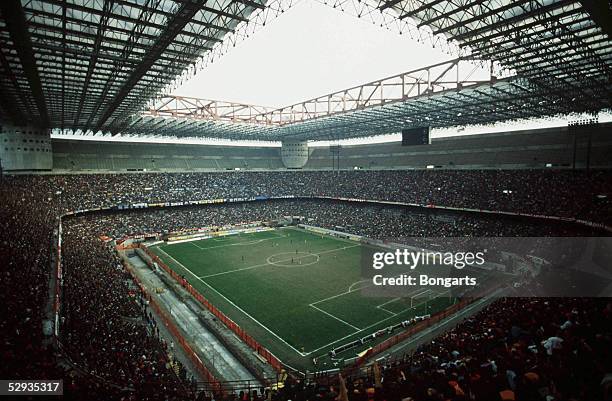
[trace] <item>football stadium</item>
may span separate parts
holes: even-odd
[[[0,5],[0,399],[177,401],[192,400],[265,401],[612,401],[612,6],[605,0],[1,0]]]

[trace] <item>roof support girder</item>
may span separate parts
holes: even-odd
[[[49,116],[36,61],[33,50],[29,32],[27,28],[26,18],[20,0],[2,0],[0,3],[0,10],[3,16],[12,41],[16,50],[29,83],[30,89],[34,98],[39,114],[39,118],[38,125],[49,129]]]
[[[190,0],[182,3],[176,13],[168,23],[166,29],[159,35],[159,39],[151,46],[151,50],[147,53],[139,65],[134,70],[123,86],[106,109],[104,113],[97,123],[95,131],[99,131],[109,119],[116,109],[127,96],[130,91],[152,66],[167,47],[189,22],[193,17],[206,2],[208,0]]]

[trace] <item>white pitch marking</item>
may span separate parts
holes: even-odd
[[[302,356],[308,356],[327,347],[352,336],[356,334],[364,331],[397,316],[397,315],[390,316],[374,323],[362,329],[356,331],[311,351],[307,352],[301,352],[288,343],[282,338],[268,328],[237,305],[230,300],[209,284],[201,279],[210,276],[205,276],[199,277],[167,253],[162,249],[158,247],[158,249],[199,280],[205,285],[211,289],[233,306],[255,322],[298,354]],[[345,292],[317,301],[309,305],[325,313],[326,312],[314,306],[316,304],[327,300],[336,298],[355,291],[345,291]],[[319,253],[331,252],[355,247],[360,245],[356,245],[348,247],[333,249]],[[257,265],[248,268],[238,269],[223,273],[230,273],[247,269],[265,266],[266,265]],[[420,295],[430,291],[419,288],[416,292]],[[415,307],[427,303],[427,300],[415,306]],[[332,315],[333,318],[340,319],[338,318]]]
[[[353,286],[360,283],[369,281],[366,279],[363,280],[361,280],[353,283],[349,286],[348,290],[349,292],[352,291]]]
[[[345,339],[371,328],[379,324],[388,320],[397,317],[395,316],[390,316],[388,317],[383,319],[355,332],[338,339],[335,340],[327,344],[309,352],[305,353],[304,357],[305,356],[307,356],[318,351]],[[424,303],[418,304],[420,305],[426,303],[427,301],[422,302]]]
[[[289,347],[301,356],[305,356],[304,352],[301,352],[288,343],[286,341],[260,322],[229,299],[213,287],[200,278],[171,256],[161,249],[159,250],[166,255],[176,263],[186,270],[197,279],[205,285],[215,292],[229,303],[267,331],[271,334],[276,338]]]
[[[341,338],[335,340],[327,344],[316,349],[306,353],[305,356],[309,355],[336,343],[345,339],[357,333],[362,332],[379,324],[393,318],[397,316],[397,315],[390,316],[374,323],[356,332],[350,334]],[[415,291],[417,293],[422,292],[423,294],[432,290],[426,289],[424,293],[422,288],[420,288]],[[427,303],[428,301],[426,300],[418,304],[413,307],[417,307]],[[335,298],[335,297],[347,294],[349,292],[346,292],[330,298],[331,299]],[[319,303],[325,300],[321,300],[314,303],[313,304]]]
[[[383,304],[378,305],[377,307],[381,307],[394,302],[401,299],[401,298],[397,297],[399,298],[395,298],[383,303]]]
[[[344,324],[349,326],[358,331],[355,332],[359,332],[361,330],[360,328],[355,326],[336,316],[326,311],[319,308],[312,304],[309,304],[309,306],[321,312],[330,317],[339,321]]]
[[[276,236],[278,237],[264,238],[265,239],[252,240],[248,241],[229,244],[212,246],[208,247],[202,247],[195,245],[202,250],[205,250],[221,248],[233,246],[250,245],[255,244],[274,239],[282,238],[285,236]]]
[[[385,308],[378,306],[376,308],[383,311],[388,313],[394,316],[397,316],[397,313],[391,311]]]
[[[337,298],[341,296],[346,295],[364,288],[366,288],[374,286],[374,284],[371,284],[367,286],[358,288],[354,290],[352,288],[354,285],[367,280],[361,280],[350,285],[349,290],[348,290],[320,300],[319,300],[313,303],[316,304],[329,300]],[[424,288],[420,287],[414,292],[422,291],[423,289]],[[409,296],[413,293],[411,292],[407,294],[405,295]]]
[[[189,243],[198,248],[199,249],[203,250],[206,248],[203,248],[196,244],[195,241],[190,241]]]
[[[386,305],[394,302],[401,299],[402,298],[395,298],[393,299],[392,299],[383,303],[384,304],[377,305],[376,308],[391,314],[395,316],[398,314],[383,307]]]
[[[266,263],[227,271],[206,275],[197,277],[200,278],[206,278],[218,276],[242,271],[254,269],[259,267],[270,266],[278,266],[274,264],[266,262]],[[313,255],[319,256],[323,254],[344,250],[349,247],[345,247],[343,248],[335,248],[330,250],[324,251],[317,253],[309,253],[303,256],[293,258],[298,260]],[[292,259],[290,258],[284,260],[280,260],[275,263],[280,263],[289,261]],[[355,245],[352,247],[356,247],[360,245]]]

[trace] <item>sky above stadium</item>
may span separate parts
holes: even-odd
[[[347,88],[455,58],[428,44],[417,43],[407,36],[381,27],[313,0],[301,0],[282,15],[270,21],[251,37],[241,42],[226,54],[200,71],[192,78],[173,92],[179,95],[275,107],[286,106]],[[567,125],[567,118],[542,118],[523,121],[502,122],[494,125],[437,129],[432,130],[432,137],[438,137],[541,128]],[[347,140],[346,143],[367,143],[399,140],[398,133],[382,137]],[[473,79],[486,78],[487,71],[481,70],[472,75]],[[612,117],[607,113],[601,113],[600,122],[610,121]],[[326,141],[318,145],[327,145]]]
[[[371,23],[312,0],[302,0],[282,15],[268,23],[249,38],[240,43],[226,54],[199,72],[190,80],[173,92],[179,95],[276,107],[286,106],[340,90],[447,60],[453,57],[427,44],[419,44],[404,35],[386,30]]]

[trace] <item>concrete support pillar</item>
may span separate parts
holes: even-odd
[[[52,170],[52,149],[51,144],[50,131],[28,126],[11,126],[0,122],[0,159],[2,170],[6,172],[15,171],[29,171]]]

